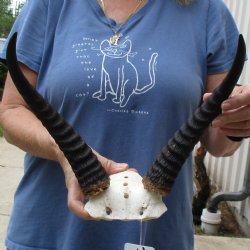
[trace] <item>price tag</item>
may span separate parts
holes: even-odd
[[[124,250],[156,250],[152,247],[139,245],[128,243],[126,243],[125,246]]]

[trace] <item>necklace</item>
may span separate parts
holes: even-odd
[[[130,18],[131,17],[135,14],[140,7],[144,1],[145,0],[138,0],[138,3],[134,9],[130,12],[125,20],[121,23],[120,23],[116,29],[112,27],[110,20],[107,16],[106,14],[106,10],[104,2],[104,0],[100,0],[101,6],[101,7],[108,22],[109,26],[109,27],[113,33],[113,37],[112,35],[109,39],[110,44],[115,45],[117,45],[117,43],[121,36],[121,34],[119,34],[120,31],[123,26]]]

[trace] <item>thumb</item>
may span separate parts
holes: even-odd
[[[203,96],[203,102],[206,102],[208,99],[212,94],[213,93],[205,93]]]
[[[113,174],[127,170],[129,167],[130,166],[126,163],[118,163],[109,159],[105,157],[104,157],[98,153],[94,150],[92,149],[93,152],[97,157],[101,164],[104,168],[107,173],[109,174]]]
[[[102,164],[108,174],[113,174],[127,170],[129,167],[130,166],[126,163],[118,163],[109,159],[106,158],[106,162],[103,163],[105,164]]]

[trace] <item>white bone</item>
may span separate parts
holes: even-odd
[[[86,211],[93,217],[98,219],[109,220],[145,220],[154,219],[160,217],[167,209],[166,205],[163,203],[161,195],[151,192],[147,191],[144,187],[142,181],[142,177],[137,173],[133,171],[124,171],[110,176],[110,184],[109,188],[100,194],[96,196],[91,197],[85,206]]]

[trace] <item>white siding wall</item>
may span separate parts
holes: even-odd
[[[245,174],[246,168],[250,163],[250,149],[249,145],[250,141],[249,139],[245,140],[240,149],[237,151],[233,157],[221,158],[215,158],[209,155],[206,159],[206,164],[208,168],[208,172],[211,178],[212,183],[216,185],[220,190],[233,192],[236,191],[241,191],[243,187],[244,176]],[[250,84],[250,0],[224,0],[227,5],[231,11],[235,19],[237,24],[240,31],[243,35],[246,41],[247,47],[247,52],[249,60],[246,62],[244,70],[242,75],[239,81],[240,84]],[[250,200],[249,198],[242,202],[230,202],[230,205],[243,229],[250,238]]]

